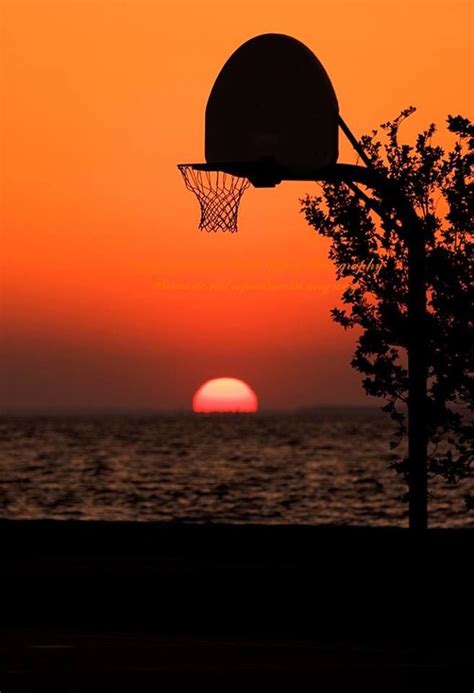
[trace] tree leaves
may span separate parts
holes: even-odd
[[[427,291],[428,305],[427,336],[429,352],[429,428],[430,444],[429,474],[442,476],[449,484],[471,475],[474,456],[474,429],[471,415],[474,399],[474,271],[474,182],[472,174],[474,159],[474,125],[463,116],[448,116],[448,129],[457,139],[449,152],[432,142],[437,128],[432,124],[418,135],[414,145],[399,143],[400,124],[416,110],[411,107],[404,110],[394,120],[381,124],[381,137],[376,129],[359,141],[375,169],[397,183],[401,193],[409,200],[419,217],[427,248]],[[408,376],[406,367],[408,274],[406,245],[400,224],[393,212],[384,213],[383,218],[377,217],[372,209],[382,207],[380,198],[372,190],[361,193],[345,184],[323,183],[321,196],[306,196],[301,202],[301,211],[310,225],[331,241],[329,256],[336,267],[336,277],[351,282],[342,294],[343,307],[331,310],[332,318],[345,329],[362,328],[351,364],[363,376],[362,383],[368,395],[384,399],[384,410],[397,425],[391,447],[397,447],[407,434],[405,405],[408,393]],[[390,465],[407,479],[407,460],[400,460]],[[360,267],[370,267],[370,263],[377,263],[377,272],[360,272]]]

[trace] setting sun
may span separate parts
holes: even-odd
[[[234,378],[224,377],[207,380],[195,393],[193,399],[193,411],[197,413],[224,412],[256,412],[258,404],[255,392],[244,381]]]

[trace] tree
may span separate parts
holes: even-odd
[[[429,477],[439,475],[452,484],[472,474],[474,458],[474,428],[472,420],[474,397],[474,237],[474,183],[472,172],[474,157],[474,124],[460,116],[447,118],[448,129],[456,138],[450,152],[433,144],[434,124],[418,135],[415,146],[398,142],[401,123],[416,110],[411,106],[392,121],[381,125],[381,138],[377,130],[361,138],[360,144],[373,169],[393,183],[416,212],[426,245],[428,392]],[[360,332],[351,365],[364,376],[362,382],[367,394],[384,399],[383,409],[397,425],[391,448],[397,447],[407,434],[406,406],[408,394],[406,355],[408,332],[407,310],[408,282],[407,246],[401,222],[374,191],[368,192],[353,184],[322,182],[322,196],[306,196],[301,202],[301,209],[308,223],[331,241],[329,256],[336,266],[336,278],[350,280],[342,295],[343,308],[334,308],[331,312],[334,320],[346,329],[358,327]],[[404,457],[391,465],[408,483],[408,460]],[[474,498],[466,496],[466,507],[474,508]]]

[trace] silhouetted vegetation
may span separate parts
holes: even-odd
[[[375,169],[392,181],[415,209],[426,240],[428,317],[427,321],[428,359],[429,476],[439,475],[452,484],[471,475],[474,458],[474,428],[472,418],[474,395],[474,367],[473,312],[474,294],[473,269],[474,245],[473,232],[474,184],[472,173],[474,154],[474,125],[462,116],[448,117],[447,125],[455,140],[449,152],[433,143],[435,124],[419,134],[414,145],[399,143],[400,124],[416,109],[412,107],[403,111],[395,120],[382,124],[380,133],[376,130],[361,138],[361,144]],[[344,184],[322,183],[322,196],[308,196],[302,200],[302,210],[309,224],[331,241],[329,256],[336,266],[337,278],[350,281],[342,295],[343,307],[331,310],[334,320],[346,329],[356,327],[361,330],[351,365],[363,375],[363,386],[369,395],[385,399],[384,411],[396,422],[396,433],[391,446],[396,448],[407,434],[406,410],[408,379],[406,356],[408,325],[407,316],[408,264],[403,229],[395,211],[388,210],[376,193]],[[392,466],[408,480],[407,459],[400,459]],[[466,508],[474,507],[473,497],[466,495]]]

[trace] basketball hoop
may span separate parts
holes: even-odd
[[[187,189],[193,192],[197,198],[200,206],[201,213],[199,229],[209,231],[228,231],[232,233],[238,230],[237,223],[239,206],[242,195],[251,183],[247,178],[230,174],[219,170],[204,170],[195,168],[192,164],[177,164],[182,175]]]

